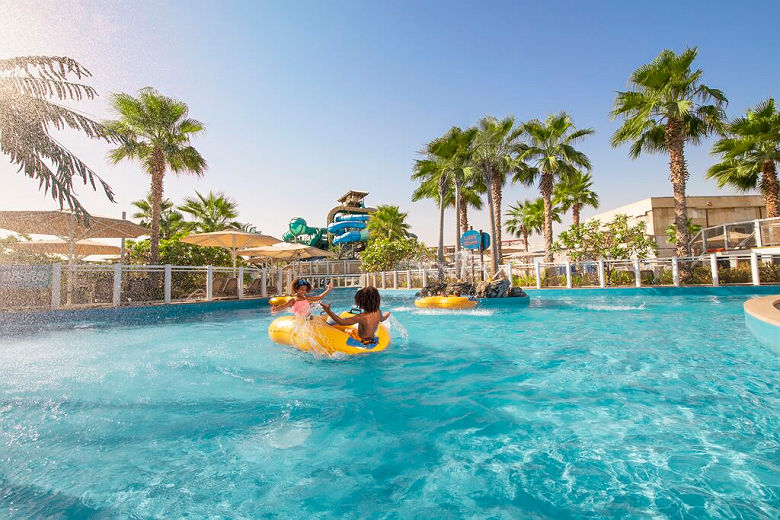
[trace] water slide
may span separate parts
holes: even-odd
[[[308,226],[306,220],[300,217],[294,217],[289,224],[289,229],[281,238],[286,242],[291,242],[300,243],[309,246],[321,248],[328,246],[325,237],[326,229]]]
[[[367,223],[371,215],[363,214],[346,214],[336,215],[333,222],[328,227],[328,232],[335,236],[332,243],[337,245],[358,242],[366,242],[368,239]]]

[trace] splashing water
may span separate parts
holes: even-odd
[[[407,344],[409,336],[407,330],[395,316],[391,313],[390,317],[388,319],[385,323],[390,333],[392,338],[396,338],[400,339],[403,344]]]

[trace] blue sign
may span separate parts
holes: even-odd
[[[481,249],[486,249],[490,247],[490,237],[488,233],[480,233],[479,231],[469,230],[462,234],[461,239],[461,244],[464,249],[471,250],[480,250],[480,234],[481,236]]]

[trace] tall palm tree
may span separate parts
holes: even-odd
[[[139,161],[151,177],[152,213],[150,247],[150,263],[157,264],[159,259],[159,235],[164,176],[167,170],[177,173],[191,173],[199,176],[203,174],[206,168],[206,162],[200,154],[190,143],[191,137],[204,130],[204,125],[199,121],[189,118],[187,105],[181,101],[162,95],[152,88],[148,87],[141,90],[137,98],[125,93],[117,93],[112,96],[111,104],[119,119],[106,122],[110,130],[123,137],[125,141],[118,147],[110,152],[109,158],[114,164],[124,159],[134,159]]]
[[[71,109],[65,107],[60,102],[72,100],[93,99],[97,95],[94,88],[81,82],[91,75],[88,70],[72,59],[64,57],[28,56],[0,60],[0,152],[10,156],[11,163],[17,166],[19,172],[36,181],[62,208],[66,205],[80,217],[86,216],[87,212],[77,198],[73,186],[74,179],[79,178],[86,185],[96,189],[98,183],[110,201],[114,202],[114,194],[109,185],[82,161],[50,135],[49,130],[53,128],[59,130],[67,128],[81,132],[92,138],[101,138],[115,143],[119,140],[101,124]]]
[[[487,187],[488,203],[492,239],[491,248],[491,263],[494,274],[498,269],[500,255],[501,199],[500,192],[507,174],[524,166],[518,159],[518,154],[522,149],[522,145],[519,141],[523,129],[515,127],[514,117],[507,117],[501,120],[488,116],[483,118],[478,122],[472,144],[471,153],[472,163]]]
[[[439,235],[437,255],[438,275],[441,281],[444,276],[444,217],[446,205],[446,195],[451,179],[451,172],[448,158],[437,155],[440,139],[433,141],[426,146],[426,158],[415,161],[412,179],[422,183],[413,193],[411,201],[417,201],[423,198],[429,198],[431,194],[431,185],[435,185],[435,200],[439,210]]]
[[[514,205],[510,205],[505,226],[508,232],[523,238],[525,245],[525,251],[529,252],[529,235],[543,233],[545,219],[544,202],[542,198],[538,198],[533,201],[527,199],[521,202],[519,201]],[[552,218],[554,222],[561,222],[559,207],[553,206]]]
[[[612,135],[612,147],[631,142],[630,157],[637,158],[642,152],[655,153],[664,152],[670,155],[670,179],[672,184],[675,203],[675,223],[677,230],[677,256],[688,256],[690,252],[690,238],[687,225],[686,186],[688,175],[684,152],[686,143],[699,144],[701,140],[722,127],[727,100],[723,93],[700,83],[703,72],[699,69],[692,71],[691,66],[698,53],[697,47],[678,54],[666,49],[650,63],[639,67],[631,76],[632,90],[617,93],[611,118],[624,118],[623,125]]]
[[[244,224],[234,221],[238,216],[237,203],[221,192],[215,193],[210,191],[206,197],[196,190],[196,197],[186,197],[183,204],[179,206],[179,210],[188,214],[195,220],[191,223],[195,230],[202,233],[220,231],[227,229],[241,229]]]
[[[780,217],[780,202],[778,198],[778,183],[776,165],[780,160],[780,111],[776,108],[774,99],[771,98],[759,104],[755,109],[748,110],[746,116],[736,119],[728,124],[725,129],[725,137],[714,144],[712,152],[721,156],[722,161],[709,169],[706,177],[716,179],[720,187],[731,185],[743,191],[759,188],[764,195],[767,217]]]
[[[553,261],[553,202],[552,198],[556,181],[565,179],[574,175],[578,168],[590,169],[591,162],[584,153],[576,149],[574,145],[586,136],[595,133],[592,128],[576,129],[571,117],[565,112],[550,115],[544,122],[537,120],[531,120],[522,125],[527,141],[527,146],[520,157],[529,164],[527,168],[515,174],[515,181],[528,184],[539,178],[539,186],[544,206],[545,219],[543,231],[545,243],[545,262]]]
[[[370,219],[368,223],[367,228],[372,236],[391,239],[398,238],[404,238],[409,236],[409,225],[405,220],[408,214],[400,211],[400,207],[393,205],[380,205]]]
[[[558,205],[564,211],[572,211],[573,226],[579,226],[581,209],[586,206],[598,209],[599,203],[598,195],[591,189],[592,185],[592,176],[588,173],[577,170],[570,176],[564,177],[561,182],[556,185],[554,191],[554,204]]]
[[[160,227],[160,237],[163,239],[168,239],[178,232],[185,231],[188,227],[188,223],[184,221],[184,217],[180,212],[173,209],[174,205],[170,199],[164,198],[161,202]],[[151,227],[153,208],[151,192],[144,199],[137,200],[131,203],[138,209],[132,216],[139,220],[140,225],[147,228]]]

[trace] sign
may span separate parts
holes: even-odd
[[[488,233],[481,232],[473,230],[468,230],[461,235],[461,244],[464,249],[471,250],[480,250],[480,241],[481,243],[481,249],[484,250],[490,248],[490,237]]]

